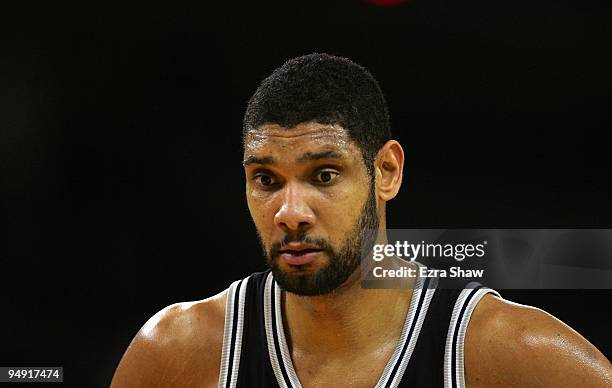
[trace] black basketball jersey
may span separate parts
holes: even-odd
[[[399,341],[375,388],[402,387],[465,387],[464,368],[464,338],[470,317],[476,305],[485,294],[492,293],[500,296],[497,292],[476,283],[470,283],[463,289],[445,289],[439,286],[439,278],[417,278],[411,301]],[[270,271],[253,274],[245,279],[234,282],[229,288],[226,310],[219,387],[227,388],[240,387],[269,387],[297,388],[301,387],[292,363],[284,332],[281,305],[281,290]]]

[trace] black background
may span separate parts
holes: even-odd
[[[182,5],[35,4],[3,5],[0,14],[0,168],[3,235],[1,268],[0,365],[64,366],[66,386],[107,386],[121,355],[140,326],[154,313],[170,303],[204,298],[224,289],[231,281],[265,267],[244,197],[240,127],[245,104],[261,79],[288,58],[316,51],[347,56],[367,67],[378,79],[390,105],[395,136],[406,148],[405,182],[398,198],[389,204],[390,228],[457,227],[612,227],[612,177],[610,144],[604,136],[610,129],[611,2],[607,1],[469,1],[415,0],[397,7],[382,8],[357,1],[264,2]],[[608,332],[610,290],[590,291],[502,291],[505,297],[545,309],[574,327],[609,357],[612,346]]]

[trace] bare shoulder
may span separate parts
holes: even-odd
[[[212,297],[199,301],[173,304],[161,310],[147,321],[134,338],[123,356],[115,373],[111,386],[113,388],[129,387],[206,386],[216,386],[218,381],[224,327],[225,305],[227,290]]]
[[[489,294],[482,299],[474,311],[469,323],[465,340],[465,365],[466,381],[469,387],[492,386],[519,386],[524,387],[557,386],[608,387],[612,384],[612,368],[606,357],[583,337],[571,328],[553,316],[539,309],[510,302]]]

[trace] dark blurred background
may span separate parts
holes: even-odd
[[[407,156],[405,182],[399,197],[389,205],[390,228],[506,227],[535,228],[612,227],[612,157],[605,133],[611,130],[611,3],[607,1],[481,1],[411,0],[392,7],[354,1],[214,3],[111,6],[105,3],[1,5],[0,18],[0,174],[3,235],[1,263],[0,365],[65,366],[65,386],[107,387],[117,363],[134,334],[151,315],[170,303],[205,298],[265,266],[244,198],[240,130],[245,104],[261,79],[288,58],[317,51],[347,56],[367,67],[378,78],[390,106],[395,137],[405,146]],[[610,291],[515,291],[501,292],[509,299],[543,308],[575,328],[610,357]]]

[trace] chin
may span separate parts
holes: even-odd
[[[328,294],[334,291],[347,281],[352,273],[339,273],[331,274],[328,267],[320,268],[316,270],[286,271],[277,267],[273,267],[272,270],[275,280],[282,290],[298,295],[305,296],[318,296]]]

